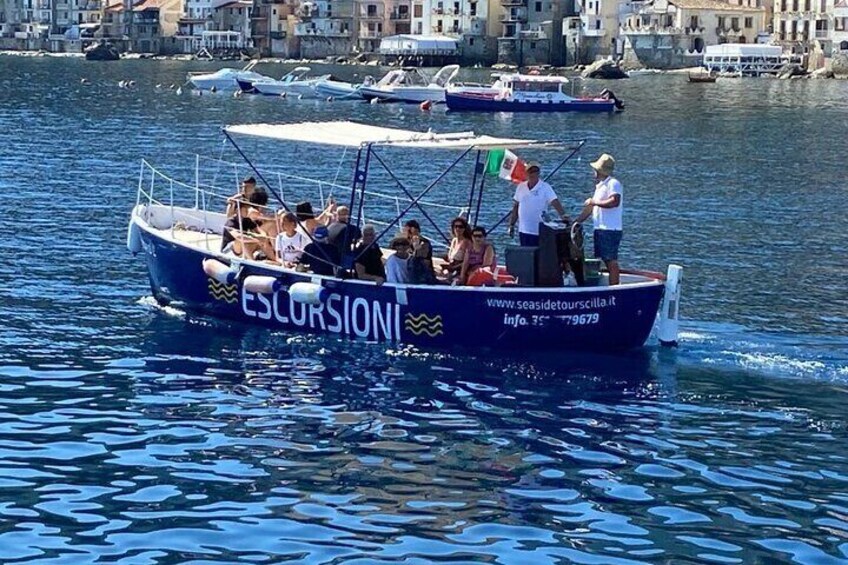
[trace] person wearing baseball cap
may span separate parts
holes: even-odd
[[[623,233],[622,223],[623,207],[623,188],[621,183],[612,176],[615,165],[615,159],[610,154],[602,154],[598,159],[589,164],[593,168],[596,182],[595,189],[593,196],[585,201],[583,210],[575,221],[579,223],[592,216],[594,227],[594,256],[601,259],[605,264],[609,273],[609,285],[617,285],[620,281],[620,269],[618,261],[618,253]]]
[[[555,209],[566,224],[571,223],[551,186],[540,178],[540,166],[538,162],[530,161],[526,166],[528,180],[519,184],[516,189],[513,205],[509,221],[508,234],[512,237],[516,222],[519,227],[519,241],[521,246],[539,246],[539,225],[542,221],[543,215],[549,205]]]
[[[337,247],[329,243],[329,230],[324,226],[319,226],[315,230],[311,237],[313,241],[306,245],[300,258],[300,263],[309,267],[313,273],[320,275],[335,276],[336,268],[340,263],[341,257]]]

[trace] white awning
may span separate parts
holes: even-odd
[[[224,130],[228,133],[273,139],[358,148],[369,143],[396,146],[433,149],[465,149],[471,147],[482,149],[509,148],[545,144],[539,141],[507,138],[498,138],[484,135],[478,136],[471,132],[444,133],[420,132],[375,126],[346,121],[334,121],[332,122],[308,122],[292,124],[251,124],[226,126]]]

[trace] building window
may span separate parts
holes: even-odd
[[[537,13],[542,11],[542,2],[537,1],[536,3],[535,1],[535,10]]]
[[[476,16],[477,14],[477,3],[472,1],[469,5],[469,12],[470,16]],[[826,0],[822,0],[823,2]]]
[[[811,0],[805,0],[805,11],[809,12],[810,10],[811,12]]]
[[[693,15],[690,19],[690,27],[693,31],[694,30],[699,28],[698,17]]]
[[[746,28],[748,29],[753,28],[753,17],[746,17],[744,21],[745,27]]]
[[[469,42],[469,46],[473,46],[474,44],[474,39],[473,37],[469,37],[468,44]]]
[[[413,9],[414,17],[419,18],[423,17],[423,9],[421,4],[414,4]],[[420,30],[419,33],[421,33]]]
[[[370,17],[376,17],[377,13],[377,9],[376,5],[370,4],[368,5],[367,6],[367,16]]]
[[[453,11],[454,14],[460,14],[461,11],[460,4],[459,2],[454,2],[454,6]]]
[[[731,26],[734,32],[735,31],[739,31],[739,19],[735,17],[731,19]]]
[[[717,16],[717,24],[718,28],[723,29],[725,29],[725,17],[721,16]]]

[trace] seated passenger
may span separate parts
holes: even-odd
[[[278,215],[278,233],[275,240],[275,247],[276,259],[285,267],[292,268],[300,259],[303,253],[304,248],[310,243],[308,238],[297,230],[297,223],[296,216],[290,212],[285,212]]]
[[[472,243],[467,250],[463,262],[459,278],[460,284],[469,284],[474,286],[478,286],[486,282],[483,278],[491,278],[491,273],[486,277],[475,277],[474,275],[480,270],[484,268],[494,269],[496,265],[494,248],[486,239],[486,230],[480,226],[476,226],[472,231]]]
[[[253,192],[257,187],[255,178],[251,176],[243,180],[241,184],[240,191],[227,199],[226,217],[230,217],[234,215],[236,206],[238,202],[246,203]]]
[[[274,256],[274,250],[270,239],[262,233],[251,219],[245,216],[237,215],[228,219],[224,226],[222,237],[222,253],[230,253],[246,259],[264,260]]]
[[[315,218],[315,216],[311,202],[307,201],[302,201],[295,205],[295,213],[298,221],[302,229],[307,233],[311,235],[319,225],[319,223]]]
[[[386,282],[407,284],[411,281],[409,263],[411,246],[408,240],[401,237],[396,237],[390,244],[390,248],[396,252],[389,256],[385,263],[386,278]]]
[[[382,252],[376,240],[376,232],[375,227],[371,224],[366,224],[363,228],[361,241],[353,250],[354,266],[356,277],[361,280],[375,281],[378,285],[383,283],[386,279],[386,272],[382,260]]]
[[[445,257],[446,262],[442,267],[443,272],[448,275],[448,278],[454,278],[460,272],[466,251],[471,244],[471,230],[466,219],[458,217],[451,222],[451,232],[453,236],[447,253]]]
[[[352,260],[351,253],[352,247],[358,243],[362,236],[362,233],[357,226],[350,223],[349,207],[345,206],[340,206],[336,208],[336,219],[328,225],[329,237],[329,242],[337,247],[343,260],[348,259],[347,263],[344,267],[349,268]]]
[[[433,266],[433,254],[432,245],[429,240],[421,236],[421,231],[420,224],[415,220],[409,220],[404,224],[403,233],[406,238],[410,243],[412,255],[410,263],[410,275],[412,284],[432,284],[437,283]]]
[[[326,226],[318,226],[312,235],[313,241],[304,248],[300,260],[300,264],[305,265],[310,268],[313,273],[320,275],[333,276],[336,272],[336,268],[340,261],[340,257],[337,248],[328,243],[328,232]]]
[[[269,198],[267,192],[261,187],[255,189],[248,198],[248,202],[249,208],[248,217],[256,223],[263,233],[272,239],[276,236],[277,232],[276,221],[267,205]]]

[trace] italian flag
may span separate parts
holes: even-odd
[[[516,183],[526,182],[527,178],[525,162],[509,150],[501,149],[488,150],[486,165],[486,173],[492,175],[496,175],[503,179]]]

